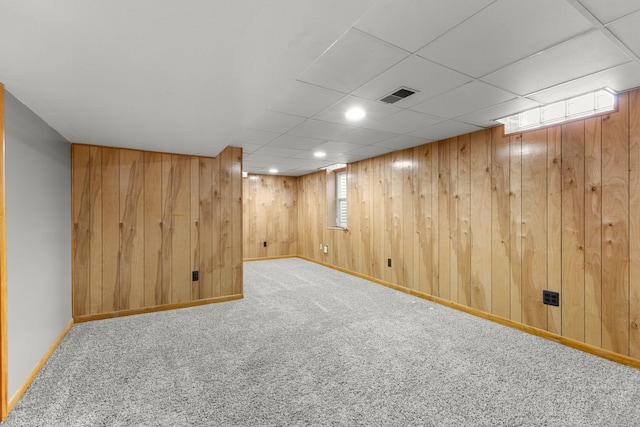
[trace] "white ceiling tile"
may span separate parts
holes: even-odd
[[[422,145],[431,141],[428,139],[423,138],[405,135],[400,135],[396,137],[376,144],[374,145],[393,149],[394,150],[399,150],[411,147]]]
[[[410,96],[392,105],[402,108],[408,108],[471,81],[472,78],[417,56],[411,56],[370,81],[354,92],[354,95],[371,100],[376,100],[393,92],[402,86],[419,91]]]
[[[324,143],[326,140],[303,137],[284,134],[274,140],[267,145],[270,147],[276,147],[296,149],[306,150],[307,149],[312,149]]]
[[[265,145],[261,144],[253,144],[245,142],[235,141],[230,145],[237,147],[241,147],[243,150],[243,155],[245,156],[250,153],[252,153],[261,148]]]
[[[418,55],[474,77],[482,76],[584,32],[592,28],[589,21],[565,1],[551,0],[498,0],[419,51]]]
[[[370,146],[366,146],[355,150],[347,154],[350,155],[357,156],[361,156],[360,159],[369,158],[379,156],[395,150],[387,147],[376,146],[372,145]]]
[[[337,141],[341,141],[356,144],[368,145],[388,139],[398,135],[397,134],[388,132],[378,131],[367,129],[356,129],[356,130],[340,136],[335,139]]]
[[[265,146],[260,149],[255,151],[250,158],[251,159],[255,158],[252,156],[270,156],[274,157],[285,158],[294,156],[303,150],[287,148],[275,147],[269,146]]]
[[[521,112],[525,110],[539,106],[539,103],[526,98],[519,98],[469,114],[458,118],[458,121],[482,127],[489,127],[498,124],[493,119],[501,118]]]
[[[310,119],[301,124],[288,132],[289,135],[300,136],[312,138],[328,140],[353,130],[355,127],[346,126],[339,124]]]
[[[311,117],[339,100],[346,95],[339,92],[295,80],[286,88],[272,105],[270,109],[276,111],[307,117]]]
[[[360,127],[364,126],[369,122],[379,120],[387,116],[397,113],[400,109],[381,102],[375,102],[352,96],[348,96],[328,108],[315,116],[316,119],[334,123],[338,123],[347,125]],[[366,112],[366,116],[362,119],[358,121],[354,121],[346,118],[346,113],[349,109],[358,107],[362,109]]]
[[[615,66],[629,62],[629,58],[611,41],[601,31],[594,31],[556,46],[538,54],[503,68],[482,78],[486,82],[523,96],[531,93]]]
[[[482,128],[465,123],[454,121],[449,121],[441,123],[432,126],[412,133],[411,135],[432,140],[440,140],[455,136],[473,132]]]
[[[515,95],[479,81],[474,81],[437,97],[431,99],[415,106],[411,109],[428,114],[437,115],[448,118],[454,118],[468,114],[474,111],[498,104],[516,98]]]
[[[608,27],[621,41],[625,45],[632,50],[635,55],[640,57],[640,11],[626,16],[610,24]]]
[[[560,85],[529,95],[528,97],[542,104],[547,104],[566,99],[582,94],[608,87],[616,91],[623,91],[631,88],[640,87],[640,65],[633,63],[629,63],[619,66],[583,77],[567,83]]]
[[[394,0],[377,2],[354,26],[381,39],[385,40],[410,52],[414,52],[437,37],[474,14],[495,0],[459,0],[437,1]]]
[[[601,23],[605,24],[635,11],[640,10],[640,2],[637,0],[579,0]]]
[[[264,110],[257,118],[252,121],[248,127],[253,129],[271,131],[269,132],[285,133],[306,120],[305,118],[297,116],[268,110]]]
[[[244,142],[246,143],[263,145],[277,138],[281,134],[278,132],[272,132],[260,130],[252,129],[244,129],[241,133],[235,136],[234,141]]]
[[[351,151],[356,150],[363,147],[363,145],[336,141],[329,141],[321,145],[316,148],[317,150],[326,152],[327,154],[332,153],[347,153]]]
[[[299,80],[341,92],[349,93],[382,72],[409,55],[407,52],[352,28],[346,33],[308,68],[300,75]]]
[[[376,130],[401,134],[409,133],[421,128],[444,120],[443,118],[408,110],[403,110],[398,113],[387,117],[379,121],[367,125],[367,127]]]

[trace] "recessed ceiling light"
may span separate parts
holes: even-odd
[[[270,170],[269,168],[269,173],[276,174],[274,173],[278,173],[278,169],[272,168]]]
[[[348,110],[345,115],[347,119],[352,120],[359,120],[365,117],[366,114],[364,110],[358,107],[356,107]]]
[[[326,153],[322,151],[318,151],[314,153],[314,156],[317,158],[322,158],[326,156]]]

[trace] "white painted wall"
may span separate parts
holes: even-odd
[[[7,260],[8,348],[8,397],[12,397],[72,318],[71,275],[71,176],[70,143],[12,95],[5,90]]]

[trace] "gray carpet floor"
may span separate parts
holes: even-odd
[[[245,263],[245,299],[232,302],[79,324],[74,326],[2,426],[286,426],[290,425],[449,426],[640,426],[640,371],[380,286],[300,259],[283,259]]]

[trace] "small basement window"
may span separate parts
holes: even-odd
[[[504,133],[508,134],[535,129],[540,127],[553,125],[564,122],[612,111],[616,109],[616,98],[615,93],[611,90],[603,89],[598,91],[579,96],[551,104],[538,107],[510,116],[494,120],[500,123],[504,124]]]
[[[336,189],[336,227],[347,228],[347,178],[346,169],[335,173]]]

